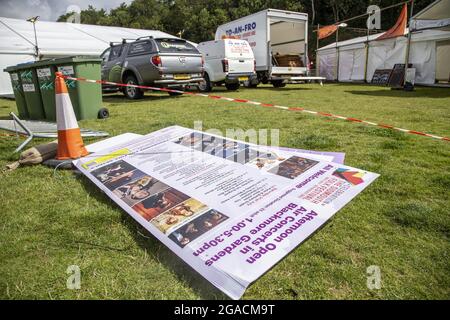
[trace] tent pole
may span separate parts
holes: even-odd
[[[368,59],[369,53],[369,40],[370,30],[368,26],[367,28],[367,39],[365,47],[365,58],[364,75],[364,82],[366,83],[368,82],[367,79]]]
[[[316,71],[316,76],[319,76],[319,59],[318,55],[319,45],[319,34],[320,24],[317,24],[316,42],[316,67],[315,65]]]
[[[36,61],[39,60],[39,50],[37,36],[35,23],[37,22],[33,22],[33,26],[35,39],[35,57],[36,55],[35,59]]]
[[[406,83],[406,75],[409,63],[410,53],[411,41],[412,33],[410,29],[409,29],[411,26],[411,22],[413,14],[414,4],[414,0],[411,0],[410,18],[408,22],[408,32],[407,43],[405,59],[404,81],[403,84],[404,86]]]
[[[38,61],[39,59],[39,50],[37,37],[36,28],[36,22],[38,21],[39,17],[40,16],[34,16],[36,17],[32,17],[26,20],[27,21],[33,24],[34,35],[35,41],[34,45],[35,53],[35,61]]]
[[[339,30],[339,26],[336,30],[336,62],[336,81],[339,82],[339,51],[338,42]]]
[[[305,41],[305,59],[304,59],[307,72],[306,70],[307,77],[308,76],[310,76],[310,72],[309,67],[310,69],[309,49],[309,41],[308,37],[309,29],[309,25],[307,22],[305,23],[306,35],[307,35]],[[312,25],[311,27],[313,27]]]

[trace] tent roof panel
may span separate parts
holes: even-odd
[[[415,15],[414,15],[412,19],[415,20],[438,20],[450,18],[450,0],[437,0],[421,11]]]
[[[2,22],[0,19],[0,52],[15,52],[20,53],[24,52],[26,53],[33,52],[33,42],[29,41],[27,38],[19,36],[14,29],[5,24],[1,23]]]
[[[421,11],[412,18],[410,25],[413,30],[417,30],[434,29],[438,28],[442,30],[447,30],[450,25],[450,0],[437,0]]]
[[[118,42],[125,38],[133,39],[144,36],[164,37],[175,38],[174,36],[160,31],[152,30],[146,30],[92,25],[76,24],[61,22],[38,21],[36,24],[36,31],[40,52],[45,55],[78,54],[99,54],[108,46],[110,42]],[[0,17],[0,53],[29,53],[34,51],[34,33],[32,24],[24,20],[7,18]]]

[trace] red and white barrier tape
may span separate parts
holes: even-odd
[[[195,96],[206,97],[218,100],[225,100],[225,101],[242,103],[291,111],[299,111],[311,114],[333,118],[375,126],[387,129],[390,129],[406,133],[428,137],[439,140],[450,141],[449,137],[443,137],[427,133],[397,127],[385,124],[371,122],[350,117],[346,117],[327,113],[309,110],[299,107],[290,107],[278,105],[264,103],[243,99],[237,99],[214,95],[176,90],[171,89],[139,85],[133,85],[99,80],[95,80],[83,78],[77,78],[63,75],[62,77],[68,80],[110,85],[122,87],[133,87],[137,88],[157,91],[170,92]]]

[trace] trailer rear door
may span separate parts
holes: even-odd
[[[291,21],[280,18],[270,18],[270,52],[272,65],[271,76],[290,75],[301,75],[306,73],[307,57],[306,47],[307,41],[307,21]]]

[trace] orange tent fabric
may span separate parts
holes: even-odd
[[[336,25],[330,25],[328,26],[327,26],[319,28],[318,33],[319,39],[323,39],[328,37],[333,34],[337,30],[338,26]]]
[[[407,22],[408,15],[407,4],[404,4],[404,5],[401,12],[399,17],[395,25],[375,40],[381,40],[393,38],[404,35],[406,30]]]

